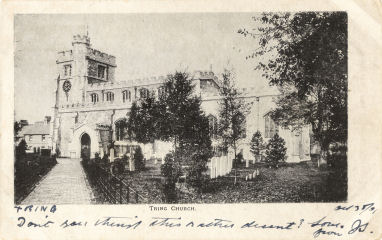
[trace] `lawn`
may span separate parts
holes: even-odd
[[[336,171],[329,169],[318,169],[314,164],[310,163],[285,164],[277,169],[269,168],[263,165],[251,165],[248,169],[242,164],[236,168],[236,173],[237,179],[235,185],[235,170],[226,176],[211,180],[201,194],[192,189],[188,189],[184,184],[178,184],[178,203],[236,203],[240,202],[245,203],[276,202],[322,202],[345,201],[347,194],[347,189],[346,178],[340,178],[341,174],[346,176],[346,171]],[[120,176],[142,195],[147,198],[147,203],[160,203],[164,202],[162,191],[162,187],[161,178],[159,174],[160,163],[155,165],[149,162],[146,164],[147,168],[144,172],[125,173]],[[261,174],[255,179],[247,182],[244,177],[249,173],[251,173],[258,168]]]

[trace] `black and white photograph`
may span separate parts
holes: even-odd
[[[103,14],[15,14],[14,22],[14,204],[77,204],[81,205],[138,204],[228,204],[251,203],[345,203],[348,199],[348,16],[346,11],[284,11],[286,12],[146,13]]]

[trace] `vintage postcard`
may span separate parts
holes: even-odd
[[[1,31],[1,125],[1,184],[0,239],[310,239],[382,239],[381,209],[382,159],[381,108],[382,2],[323,1],[319,4],[312,1],[282,3],[278,1],[258,2],[245,1],[220,3],[216,2],[132,2],[113,1],[41,2],[4,1],[1,5],[2,12]]]

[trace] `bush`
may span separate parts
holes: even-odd
[[[137,149],[136,149],[133,157],[134,159],[136,170],[143,170],[145,167],[144,158],[141,147],[139,145]]]
[[[273,138],[270,139],[267,145],[266,150],[266,161],[271,165],[269,166],[276,167],[277,169],[279,161],[285,161],[286,157],[286,152],[287,148],[285,146],[285,142],[283,138],[279,137],[280,136],[276,133]]]
[[[165,162],[161,167],[161,173],[163,177],[164,175],[165,181],[163,188],[163,192],[165,197],[165,201],[168,203],[172,203],[176,202],[177,198],[176,193],[176,189],[175,185],[181,175],[181,167],[178,160],[177,162],[175,159],[174,154],[173,152],[167,154],[165,158]]]
[[[195,187],[197,188],[199,193],[205,187],[208,182],[208,178],[203,174],[207,169],[207,163],[209,158],[209,154],[203,154],[199,152],[198,152],[194,154],[193,155],[191,159],[191,164],[187,170],[187,176],[186,181],[190,186]]]
[[[260,132],[258,131],[256,131],[253,135],[250,144],[250,149],[251,153],[255,156],[255,158],[259,156],[264,148],[263,138],[262,137]]]

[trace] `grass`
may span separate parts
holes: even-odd
[[[315,165],[311,163],[288,163],[276,169],[267,167],[259,164],[255,165],[251,164],[249,168],[245,168],[243,164],[236,168],[236,176],[237,180],[235,185],[235,170],[225,176],[214,179],[209,182],[201,193],[197,193],[194,189],[189,189],[183,184],[178,185],[177,194],[179,203],[251,203],[274,202],[331,202],[346,201],[347,193],[347,185],[346,170],[318,169]],[[135,189],[148,199],[148,203],[164,203],[161,178],[158,174],[158,169],[160,164],[155,165],[150,164],[144,172],[125,173],[121,176]],[[260,174],[256,179],[249,181],[245,181],[245,176],[259,168]]]

